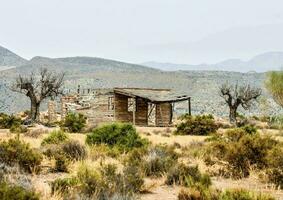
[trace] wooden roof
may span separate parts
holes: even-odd
[[[168,89],[162,89],[142,88],[114,88],[114,93],[116,93],[131,97],[139,97],[145,99],[149,101],[158,103],[159,102],[175,102],[184,101],[190,99],[189,95],[173,92],[172,90]]]

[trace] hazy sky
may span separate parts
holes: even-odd
[[[38,55],[50,57],[79,56],[91,56],[108,58],[137,63],[154,60],[162,62],[191,63],[216,62],[228,58],[236,58],[247,59],[257,54],[267,51],[283,51],[283,42],[282,38],[283,28],[283,0],[278,0],[0,0],[0,45],[5,47],[28,59]]]

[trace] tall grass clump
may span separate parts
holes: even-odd
[[[165,183],[168,185],[173,185],[173,184],[185,186],[190,187],[192,187],[196,185],[200,185],[206,188],[207,188],[211,185],[211,181],[210,177],[206,174],[202,174],[199,170],[198,166],[188,166],[183,163],[178,163],[169,170],[167,174]]]
[[[112,123],[114,124],[110,124],[104,125],[93,130],[93,132],[87,135],[86,142],[89,145],[93,145],[106,144],[112,147],[116,146],[117,147],[122,151],[128,151],[134,148],[139,148],[144,146],[148,144],[148,142],[146,139],[142,139],[138,134],[133,126],[133,125],[125,123],[126,124],[120,123]]]
[[[178,159],[179,155],[175,152],[173,147],[164,146],[158,145],[159,146],[151,147],[148,151],[143,157],[141,161],[143,170],[144,170],[146,176],[161,176],[165,174],[173,165],[175,165]]]
[[[182,121],[177,126],[177,128],[175,132],[176,135],[208,135],[217,131],[218,127],[214,120],[213,116],[211,115],[203,115],[191,116],[188,115],[181,117]]]
[[[63,153],[67,156],[68,159],[75,161],[83,160],[86,159],[87,155],[87,151],[86,146],[75,140],[69,140],[62,144],[62,149]]]
[[[52,184],[52,189],[53,193],[60,193],[66,195],[70,195],[65,198],[67,198],[75,194],[83,199],[96,199],[100,200],[107,199],[135,199],[135,194],[140,192],[144,183],[142,174],[139,169],[132,166],[125,166],[122,171],[123,172],[118,172],[116,165],[110,164],[102,164],[98,169],[92,168],[86,165],[82,165],[79,170],[76,176],[71,178],[59,179],[55,180]]]

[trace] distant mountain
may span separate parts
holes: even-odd
[[[59,72],[65,72],[69,76],[75,76],[79,75],[90,76],[100,71],[111,71],[130,72],[159,71],[159,70],[135,64],[126,63],[107,59],[91,57],[76,57],[58,58],[54,58],[40,57],[38,56],[33,58],[29,61],[18,67],[11,69],[5,71],[5,74],[12,76],[19,73],[24,74],[42,68],[47,68]]]
[[[279,23],[277,24],[269,24],[241,27],[236,27],[210,34],[198,40],[161,43],[144,45],[137,48],[136,52],[141,55],[143,60],[146,58],[148,59],[144,61],[150,61],[154,58],[159,58],[154,60],[155,61],[175,62],[189,64],[196,64],[204,62],[207,63],[215,63],[223,60],[223,58],[240,58],[246,60],[253,56],[264,52],[277,51],[283,51],[282,45],[283,23]],[[239,69],[235,68],[234,71],[238,70],[242,71],[246,70],[243,68]]]
[[[183,70],[206,70],[229,71],[247,72],[251,71],[262,72],[266,72],[272,70],[278,70],[282,68],[283,68],[283,52],[269,52],[262,54],[258,55],[247,61],[243,61],[239,59],[231,59],[227,60],[214,64],[203,64],[195,65],[183,64],[165,63],[153,62],[155,61],[142,63],[142,65],[143,65],[159,69],[168,71]]]
[[[17,55],[9,50],[5,48],[0,46],[0,71],[3,70],[8,69],[12,67],[20,66],[26,63],[28,61],[23,58]]]

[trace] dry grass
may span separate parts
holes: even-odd
[[[108,156],[105,152],[99,152],[104,150],[99,148],[93,150],[88,146],[89,157],[84,161],[80,161],[72,163],[69,168],[71,172],[67,173],[53,173],[49,170],[55,164],[50,161],[45,159],[42,163],[43,169],[40,175],[30,175],[31,182],[35,186],[36,191],[40,192],[42,199],[60,200],[64,199],[58,194],[51,196],[50,186],[49,183],[57,178],[68,177],[77,174],[78,170],[81,165],[87,165],[93,168],[100,167],[102,162],[116,164],[119,171],[123,167],[119,158],[115,159]],[[146,138],[154,144],[164,144],[171,145],[178,144],[182,147],[177,150],[182,152],[184,149],[192,151],[190,145],[195,144],[203,143],[207,136],[176,136],[172,134],[175,128],[169,128],[137,127],[138,132],[140,133],[141,137]],[[219,177],[213,177],[213,186],[222,190],[230,188],[244,188],[256,191],[270,193],[279,199],[283,199],[283,190],[277,190],[271,185],[262,183],[256,171],[248,178],[238,180],[226,179]],[[157,199],[170,200],[176,199],[181,188],[176,186],[170,186],[164,185],[164,177],[157,179],[145,179],[145,183],[144,191],[146,192],[141,195],[141,200],[153,200]],[[19,137],[35,148],[40,148],[40,145],[43,138],[47,137],[48,133],[44,133],[37,138],[28,137],[23,134]],[[198,165],[200,170],[203,172],[210,170],[205,164],[202,159],[198,157],[186,156],[183,161],[193,164]],[[264,129],[259,131],[262,134],[268,134],[272,135],[279,140],[283,142],[283,133],[277,130],[272,130]],[[12,134],[7,130],[0,129],[0,140],[7,140],[16,136],[16,134]],[[78,141],[84,145],[86,136],[85,134],[70,134],[70,138]],[[171,137],[166,137],[162,136],[162,133],[168,134]],[[49,132],[54,129],[48,129]],[[226,130],[219,130],[219,132],[224,131]]]

